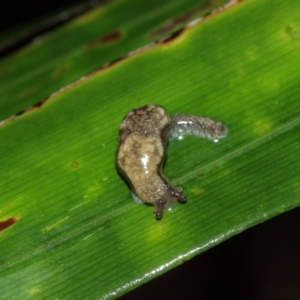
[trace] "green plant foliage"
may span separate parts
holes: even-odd
[[[153,0],[149,1],[131,0],[122,1],[116,0],[98,8],[71,22],[51,34],[39,37],[29,46],[8,58],[0,63],[0,121],[44,99],[66,85],[109,62],[125,55],[129,52],[161,38],[177,30],[193,18],[199,17],[206,14],[228,0],[207,1],[183,0]]]
[[[4,122],[0,127],[0,153],[1,161],[0,184],[0,223],[3,229],[0,233],[0,290],[2,299],[104,299],[117,297],[242,231],[252,226],[300,205],[299,175],[300,101],[299,73],[300,57],[300,5],[293,1],[247,0],[205,18],[202,22],[187,29],[170,41],[153,45],[93,74],[52,96],[42,105]],[[155,221],[152,207],[133,203],[129,189],[115,169],[115,153],[117,145],[119,125],[127,110],[149,103],[161,103],[171,114],[186,112],[205,115],[224,122],[229,129],[229,136],[217,143],[191,137],[173,141],[169,145],[165,173],[171,182],[182,187],[189,200],[185,205],[175,205],[171,211],[166,211],[161,221]],[[29,50],[27,64],[32,58]]]

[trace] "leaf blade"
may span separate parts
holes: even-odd
[[[260,14],[270,1],[247,1],[192,28],[170,43],[150,48],[95,74],[84,81],[56,95],[42,107],[22,115],[0,127],[2,167],[0,178],[2,194],[1,211],[5,217],[18,216],[18,222],[2,232],[0,237],[6,248],[1,251],[1,273],[5,276],[0,283],[7,298],[17,294],[26,299],[33,295],[38,298],[79,298],[92,299],[118,296],[146,281],[179,264],[183,258],[188,259],[241,231],[284,211],[299,205],[299,165],[297,153],[299,136],[298,98],[300,93],[297,83],[299,79],[297,63],[300,59],[294,43],[285,32],[288,17],[294,9],[289,2],[274,1],[273,22],[266,23]],[[190,112],[203,114],[224,121],[230,131],[228,137],[218,143],[192,138],[172,142],[169,146],[165,173],[171,181],[182,185],[188,197],[188,204],[175,206],[159,223],[154,218],[151,207],[139,206],[130,199],[130,192],[115,170],[114,161],[119,123],[126,112],[136,106],[153,102],[153,98],[172,112]],[[238,33],[234,38],[235,49],[228,43],[238,23],[245,35],[242,46]],[[256,23],[260,36],[253,35],[252,23]],[[271,36],[271,40],[260,37]]]

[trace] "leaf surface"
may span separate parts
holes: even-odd
[[[1,224],[0,285],[3,299],[10,299],[17,295],[21,299],[98,299],[115,298],[158,275],[248,228],[295,207],[300,203],[299,189],[300,87],[300,56],[299,23],[300,5],[291,1],[247,0],[206,18],[201,22],[186,29],[170,41],[153,45],[93,74],[52,96],[42,105],[4,122],[0,127],[0,152],[1,162],[0,185],[1,194],[0,219]],[[171,114],[185,112],[204,115],[224,122],[229,129],[229,135],[217,143],[191,137],[170,142],[164,174],[173,183],[182,187],[189,200],[185,205],[175,205],[159,222],[155,220],[152,207],[138,204],[132,201],[129,189],[117,172],[115,166],[115,155],[118,139],[118,128],[123,117],[130,109],[149,103],[157,103],[165,107]]]
[[[79,18],[73,20],[50,34],[39,36],[28,46],[0,62],[0,121],[29,107],[49,97],[53,93],[85,75],[128,54],[128,53],[153,42],[176,31],[192,19],[205,15],[228,1],[224,0],[209,1],[181,0],[155,0],[149,1],[129,0],[123,1],[115,0],[88,12]]]

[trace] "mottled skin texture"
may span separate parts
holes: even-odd
[[[186,202],[186,197],[181,193],[182,189],[177,187],[173,187],[162,174],[162,169],[165,157],[168,140],[175,137],[180,138],[186,135],[192,135],[206,138],[215,141],[226,136],[228,130],[221,122],[217,122],[207,118],[190,114],[185,114],[175,115],[170,118],[165,109],[158,105],[148,105],[131,110],[121,122],[119,146],[117,152],[117,164],[121,172],[130,184],[136,196],[144,202],[154,205],[157,220],[161,218],[165,207],[171,204],[176,200],[182,202]]]
[[[162,217],[164,207],[174,201],[174,198],[182,202],[186,201],[186,197],[181,193],[181,189],[172,186],[162,174],[162,169],[165,157],[166,148],[169,136],[170,117],[166,111],[161,106],[155,105],[147,105],[130,111],[125,117],[120,128],[120,139],[117,154],[117,160],[118,166],[123,175],[127,178],[137,196],[145,202],[153,205],[157,220]]]

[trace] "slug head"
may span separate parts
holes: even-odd
[[[155,215],[157,220],[161,219],[163,215],[163,211],[165,207],[170,207],[177,200],[182,203],[186,202],[186,196],[181,193],[182,189],[181,187],[177,188],[170,186],[168,186],[168,188],[164,195],[159,199],[155,202],[154,207]]]

